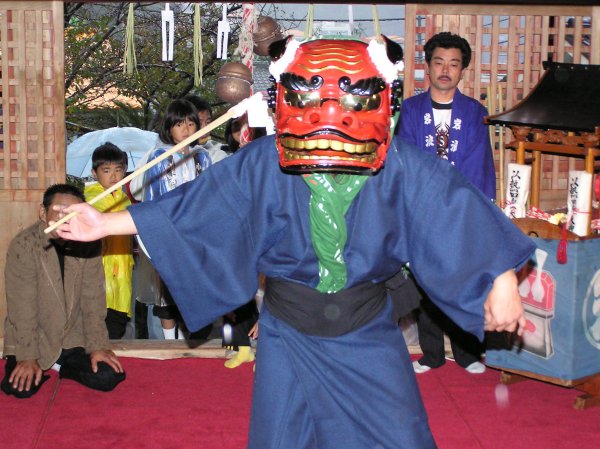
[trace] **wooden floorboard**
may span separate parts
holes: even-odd
[[[227,358],[226,349],[222,348],[220,338],[203,342],[197,341],[186,341],[174,340],[170,341],[160,340],[146,340],[112,341],[113,349],[117,355],[125,357],[134,357],[156,359],[167,359],[188,357],[211,358]],[[415,346],[408,346],[410,354],[421,354],[420,346]]]
[[[205,341],[163,340],[156,340],[111,340],[113,349],[118,356],[125,357],[134,357],[148,359],[167,359],[193,357],[202,358],[227,358],[226,349],[222,347],[220,339],[213,339]],[[419,345],[408,346],[410,354],[420,354],[421,352]],[[0,338],[0,349],[3,349],[3,338]]]

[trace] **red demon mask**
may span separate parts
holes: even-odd
[[[279,64],[283,73],[274,73],[279,77],[276,89],[270,89],[271,105],[275,105],[276,140],[280,164],[286,171],[305,173],[310,172],[348,172],[353,173],[374,172],[380,169],[384,162],[391,138],[391,115],[397,110],[396,101],[401,90],[397,75],[397,69],[387,73],[386,80],[381,72],[403,58],[400,46],[386,39],[388,46],[395,45],[393,58],[382,43],[384,63],[375,63],[382,54],[377,54],[365,42],[346,39],[318,39],[299,44],[288,40],[285,44],[295,43],[296,50],[288,48],[281,58],[273,64],[271,72],[277,72],[275,64]]]

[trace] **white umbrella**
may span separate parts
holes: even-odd
[[[66,173],[75,176],[82,178],[86,178],[91,177],[91,173],[92,163],[91,158],[92,154],[97,147],[107,142],[111,142],[122,150],[128,154],[128,171],[132,171],[136,169],[141,158],[151,149],[155,146],[158,140],[158,134],[154,132],[139,129],[132,127],[114,127],[88,133],[76,139],[67,146],[66,159]]]

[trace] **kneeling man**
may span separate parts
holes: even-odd
[[[105,322],[106,310],[104,280],[100,241],[85,243],[65,241],[53,233],[45,234],[44,230],[50,220],[57,220],[58,213],[52,209],[56,205],[67,206],[84,201],[83,193],[74,186],[63,184],[50,186],[45,192],[39,214],[39,221],[21,232],[12,240],[6,257],[5,282],[7,305],[7,314],[5,325],[3,354],[6,358],[5,375],[1,384],[2,391],[20,398],[32,397],[49,377],[43,372],[51,368],[57,369],[61,378],[69,378],[93,389],[109,391],[125,378],[125,373],[117,357],[111,349]]]

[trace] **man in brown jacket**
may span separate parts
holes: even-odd
[[[53,210],[53,205],[69,205],[85,201],[82,192],[74,186],[58,184],[46,189],[39,213],[40,221],[19,233],[11,242],[6,258],[5,283],[7,306],[3,354],[6,358],[5,375],[0,386],[5,393],[21,398],[31,397],[49,377],[43,371],[53,368],[59,370],[59,378],[68,378],[94,389],[110,391],[126,376],[118,359],[111,349],[105,322],[106,311],[105,294],[100,242],[84,243],[65,241],[53,233],[47,235],[43,233],[49,221],[58,219],[58,213]]]

